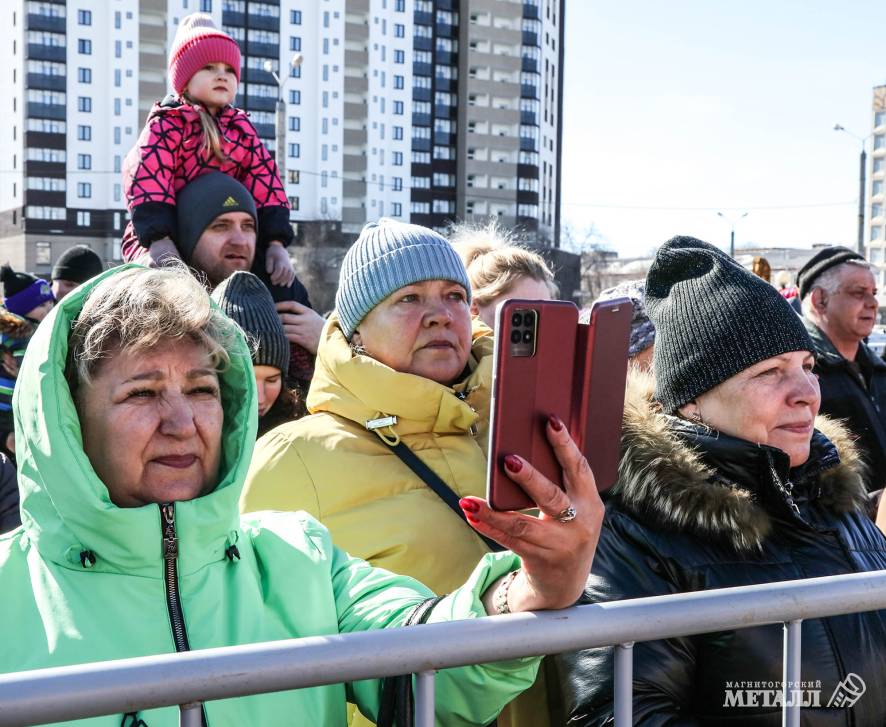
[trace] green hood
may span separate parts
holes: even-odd
[[[162,560],[160,516],[157,505],[121,509],[112,503],[107,490],[85,454],[78,415],[64,374],[70,329],[89,294],[101,280],[139,266],[127,265],[104,273],[66,296],[40,325],[31,340],[18,377],[13,401],[22,521],[26,537],[34,543],[44,558],[69,568],[81,569],[80,552],[89,550],[97,557],[93,570],[158,577]],[[236,539],[239,523],[238,502],[254,444],[257,421],[257,400],[249,350],[241,334],[229,354],[232,361],[220,377],[224,418],[219,482],[214,491],[196,500],[176,503],[176,519],[180,548],[179,572],[187,574],[223,557],[226,546]]]

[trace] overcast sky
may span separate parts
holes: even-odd
[[[804,247],[819,242],[854,245],[857,234],[858,164],[860,142],[832,128],[838,122],[862,137],[870,134],[872,87],[886,83],[886,3],[882,0],[745,0],[739,3],[722,0],[567,0],[563,167],[563,220],[582,230],[593,224],[605,241],[623,257],[644,254],[674,234],[690,234],[726,247],[730,225],[716,215],[718,210],[737,218],[746,210],[749,214],[736,225],[736,243]]]

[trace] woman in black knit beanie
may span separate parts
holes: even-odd
[[[655,328],[654,379],[633,373],[626,402],[619,481],[609,494],[603,530],[583,601],[589,603],[886,569],[886,539],[867,516],[861,461],[845,428],[817,415],[821,397],[813,372],[813,346],[802,323],[778,291],[714,247],[694,238],[676,237],[660,247],[646,280],[646,305]],[[782,625],[775,625],[635,644],[633,651],[633,716],[636,724],[780,726],[782,705],[776,700],[726,699],[732,685],[750,682],[779,685],[782,678]],[[802,676],[821,689],[803,696],[820,707],[803,711],[803,725],[886,725],[886,691],[871,689],[850,707],[827,708],[828,699],[850,670],[869,685],[879,684],[886,669],[886,611],[802,621]],[[613,714],[613,649],[601,647],[560,656],[557,662],[569,725],[607,725]]]

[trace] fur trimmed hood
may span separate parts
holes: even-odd
[[[628,377],[618,481],[610,492],[613,500],[635,517],[669,532],[685,532],[732,545],[738,551],[758,550],[772,529],[778,506],[790,508],[789,499],[778,491],[781,483],[803,484],[804,495],[826,510],[839,514],[865,508],[864,466],[849,431],[840,423],[819,415],[808,463],[789,471],[786,455],[778,449],[755,445],[696,426],[662,413],[653,400],[654,383],[650,375],[632,371]],[[715,466],[721,453],[735,466]],[[739,467],[744,477],[733,476]]]

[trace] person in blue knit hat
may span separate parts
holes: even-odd
[[[493,365],[493,333],[478,319],[472,323],[470,282],[460,257],[444,237],[427,228],[388,218],[367,224],[343,260],[335,309],[321,335],[315,372],[307,399],[309,416],[274,429],[257,442],[241,505],[244,510],[306,510],[328,527],[336,543],[352,554],[380,567],[417,578],[438,593],[449,592],[466,578],[476,560],[491,548],[474,528],[489,534],[471,518],[482,517],[489,509],[474,498],[485,497],[489,408]],[[538,684],[508,710],[521,712],[524,724],[547,725],[544,684]],[[479,510],[461,512],[457,504],[451,508],[430,486],[428,472],[460,501]],[[563,537],[575,536],[575,523],[545,522],[558,527]],[[504,727],[515,724],[507,714],[497,722]],[[428,469],[423,473],[412,469],[415,461]],[[524,588],[522,577],[510,588]],[[576,505],[579,518],[589,515]],[[498,512],[504,518],[523,516]]]

